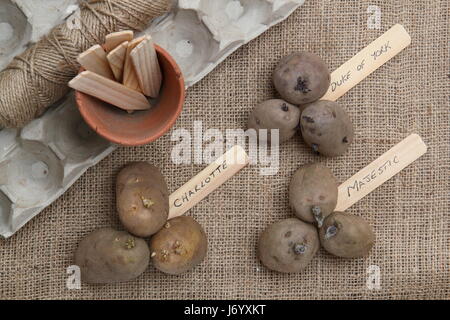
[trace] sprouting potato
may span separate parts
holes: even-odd
[[[116,186],[116,200],[119,217],[126,230],[135,235],[141,237],[148,237],[155,233],[163,227],[167,220],[169,211],[169,194],[166,182],[163,176],[158,168],[145,162],[136,162],[130,164],[121,170],[118,176]]]
[[[283,100],[277,99],[272,99],[263,102],[256,106],[249,117],[248,123],[248,127],[256,130],[259,137],[259,129],[267,129],[267,134],[268,138],[267,141],[271,141],[270,136],[271,129],[279,129],[279,142],[282,143],[294,136],[298,129],[300,114],[299,108]]]
[[[285,273],[295,273],[304,270],[311,261],[319,249],[319,241],[317,229],[313,225],[305,223],[295,218],[289,218],[269,225],[262,233],[259,240],[258,251],[258,255],[263,265],[272,270]]]
[[[291,180],[289,188],[289,198],[290,204],[296,216],[303,221],[311,223],[317,223],[319,228],[322,224],[324,219],[333,212],[337,204],[338,190],[338,182],[330,169],[319,163],[303,165],[294,174]]]
[[[75,254],[75,264],[80,267],[82,281],[89,283],[104,284],[109,283],[129,281],[139,276],[145,271],[149,264],[150,254],[148,246],[144,240],[135,237],[128,233],[123,231],[119,231],[109,228],[101,228],[87,235],[80,243]]]
[[[207,251],[207,237],[201,225],[192,218],[188,216],[181,216],[169,220],[164,227],[151,238],[150,243],[151,258],[155,267],[162,272],[175,275],[183,273],[193,268],[199,264],[205,259]]]
[[[331,75],[326,65],[322,59],[314,53],[304,52],[296,52],[281,59],[273,74],[273,78],[274,86],[284,100],[296,105],[301,105],[315,101],[321,98],[327,91],[330,85]]]
[[[347,258],[355,258],[367,256],[373,246],[375,239],[373,231],[371,227],[366,220],[358,216],[342,212],[334,212],[325,219],[324,223],[319,232],[322,246],[330,253],[337,256]]]
[[[345,153],[352,142],[354,138],[354,132],[353,125],[346,111],[340,105],[332,101],[323,100],[314,102],[305,106],[301,115],[300,124],[301,131],[304,141],[316,152],[329,157],[333,157],[341,155]]]

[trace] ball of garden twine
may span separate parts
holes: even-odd
[[[152,19],[161,15],[170,10],[172,0],[91,0],[81,2],[78,15],[73,16],[66,22],[54,28],[49,35],[33,45],[22,54],[14,59],[7,68],[0,73],[0,127],[21,127],[42,114],[46,108],[58,101],[69,91],[67,84],[77,73],[80,66],[76,60],[78,55],[93,45],[103,43],[106,35],[113,32],[131,29],[141,31],[147,26]]]

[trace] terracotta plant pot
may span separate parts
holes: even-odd
[[[181,113],[185,97],[185,88],[183,76],[178,66],[173,58],[163,49],[159,46],[155,45],[163,76],[163,81],[159,97],[151,102],[153,106],[150,110],[141,111],[137,111],[131,114],[96,98],[77,91],[75,92],[76,102],[82,116],[89,126],[101,136],[114,143],[129,146],[135,146],[147,144],[156,140],[170,130]]]

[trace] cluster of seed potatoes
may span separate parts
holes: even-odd
[[[176,275],[186,272],[202,262],[205,258],[207,250],[207,238],[202,226],[192,218],[187,216],[178,217],[168,220],[169,210],[169,193],[165,179],[158,168],[146,162],[136,162],[130,164],[121,170],[117,178],[116,187],[116,203],[120,221],[127,231],[118,231],[111,228],[105,228],[99,229],[87,235],[80,243],[75,253],[75,264],[80,267],[82,280],[87,283],[95,283],[100,284],[129,281],[141,275],[147,268],[151,260],[155,268],[165,273]],[[142,238],[150,238],[149,244]]]
[[[330,169],[318,163],[301,166],[293,175],[289,188],[289,199],[290,205],[296,217],[283,220],[268,226],[261,234],[258,247],[258,254],[261,261],[268,268],[276,271],[290,273],[299,272],[306,268],[317,252],[321,244],[325,250],[334,255],[345,258],[356,258],[366,256],[370,251],[374,243],[374,233],[369,224],[361,217],[354,215],[335,211],[338,195],[338,182]]]
[[[317,163],[306,165],[296,171],[290,183],[289,200],[296,217],[283,220],[268,226],[261,234],[258,247],[258,254],[262,263],[271,270],[288,273],[299,272],[306,268],[317,252],[321,244],[328,252],[339,257],[350,258],[362,257],[368,254],[374,244],[374,234],[369,224],[361,217],[341,212],[335,212],[338,194],[338,182],[329,168]],[[315,153],[330,157],[343,155],[353,141],[354,133],[353,125],[347,113],[340,105],[333,101],[321,100],[330,86],[330,72],[322,59],[313,53],[297,52],[282,58],[275,70],[273,76],[273,83],[281,98],[264,101],[255,107],[248,120],[248,127],[257,130],[266,129],[268,133],[272,129],[278,129],[280,144],[290,139],[298,132]],[[268,134],[268,140],[272,139]]]
[[[273,83],[282,99],[272,99],[262,102],[253,109],[248,121],[248,127],[257,130],[265,129],[269,131],[273,129],[279,129],[280,144],[290,139],[298,132],[302,135],[304,140],[312,149],[316,153],[331,157],[339,156],[346,152],[349,146],[353,142],[354,132],[352,123],[346,111],[336,102],[325,100],[319,100],[327,91],[330,85],[330,73],[324,61],[318,56],[312,53],[304,52],[297,52],[283,58],[276,67],[273,76]]]

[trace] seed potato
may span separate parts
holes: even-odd
[[[192,218],[188,216],[181,216],[169,220],[164,227],[151,238],[150,243],[150,248],[151,256],[154,266],[159,270],[165,273],[175,275],[183,273],[193,268],[199,264],[205,259],[207,251],[207,237],[201,225]]]
[[[128,232],[140,237],[148,237],[155,233],[163,227],[167,220],[169,211],[169,194],[166,182],[163,176],[158,168],[145,162],[135,162],[127,166],[121,170],[118,176],[116,186],[116,196],[117,208],[120,220]]]
[[[258,255],[263,265],[272,270],[284,273],[295,273],[304,270],[311,261],[319,249],[319,241],[317,229],[313,225],[305,223],[295,218],[289,218],[269,225],[262,233],[259,240],[258,251]]]
[[[322,100],[306,105],[301,115],[300,126],[302,135],[306,143],[316,152],[329,157],[333,157],[341,155],[345,153],[352,142],[354,138],[354,132],[353,125],[346,111],[338,104],[332,101]]]
[[[270,129],[279,129],[279,142],[282,143],[294,136],[298,128],[300,117],[300,112],[299,108],[281,99],[272,99],[263,102],[256,106],[250,116],[248,122],[248,127],[256,130],[259,138],[259,129],[268,129],[268,137],[267,141],[270,141]]]
[[[274,86],[283,99],[293,104],[300,105],[312,102],[321,98],[327,91],[330,85],[331,75],[326,65],[322,59],[314,53],[304,52],[296,52],[281,59],[274,72],[273,77]]]
[[[373,246],[375,239],[373,231],[370,225],[361,217],[342,212],[334,212],[326,218],[322,227],[319,232],[321,243],[325,250],[334,255],[345,258],[355,258],[367,256]]]
[[[119,231],[109,228],[101,228],[87,235],[80,243],[75,253],[75,264],[80,267],[82,281],[87,283],[102,284],[129,281],[141,275],[146,269],[149,263],[150,255],[148,246],[144,240],[135,237],[124,231]]]
[[[290,205],[294,211],[295,215],[300,219],[306,222],[315,223],[320,227],[327,216],[333,212],[337,204],[338,190],[338,183],[330,168],[318,163],[301,166],[294,174],[291,180],[289,188],[289,197]]]

